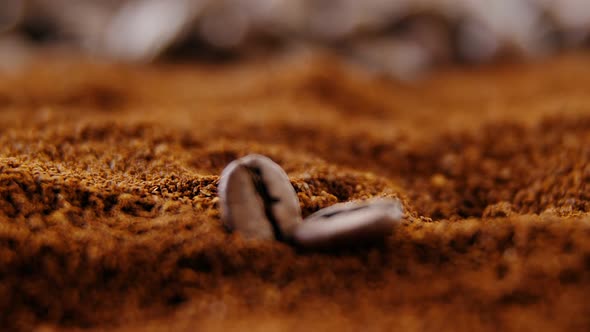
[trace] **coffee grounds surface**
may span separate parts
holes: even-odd
[[[0,74],[0,325],[3,330],[196,330],[399,330],[420,331],[445,330],[588,330],[590,326],[590,149],[590,71],[587,54],[571,54],[533,64],[506,64],[483,68],[449,69],[419,83],[402,84],[371,76],[323,55],[301,59],[286,58],[221,65],[202,64],[131,66],[46,59],[22,70]],[[250,153],[265,154],[285,168],[298,195],[304,216],[338,202],[381,196],[401,198],[406,211],[403,224],[384,242],[372,247],[348,248],[331,252],[304,252],[274,241],[247,241],[224,230],[219,218],[217,188],[220,172],[230,161]]]

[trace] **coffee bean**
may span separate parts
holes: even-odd
[[[106,27],[102,44],[97,51],[104,52],[109,56],[122,60],[141,62],[150,61],[159,56],[181,39],[187,36],[204,5],[202,1],[178,0],[174,1],[156,0],[127,1],[117,13]]]
[[[231,162],[223,171],[219,185],[219,194],[222,220],[229,229],[241,233],[244,237],[252,239],[273,239],[289,242],[304,248],[334,248],[375,242],[384,238],[392,232],[395,224],[399,223],[403,214],[402,204],[396,199],[375,199],[362,202],[353,202],[337,204],[316,212],[301,222],[301,213],[296,194],[286,174],[278,165],[268,158],[260,155],[250,155]]]
[[[391,234],[395,225],[401,221],[403,210],[401,203],[397,200],[391,199],[375,199],[370,201],[342,203],[323,209],[308,217],[296,228],[293,239],[296,244],[305,248],[330,248],[371,243],[382,239]]]
[[[297,197],[288,177],[281,167],[265,156],[252,154],[231,162],[222,172],[218,190],[219,194],[222,220],[229,229],[241,233],[244,237],[254,239],[267,239],[290,240],[295,227],[301,222],[301,213]]]

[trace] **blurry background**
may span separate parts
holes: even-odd
[[[418,78],[434,66],[452,63],[478,63],[504,59],[530,59],[549,55],[564,49],[587,47],[590,43],[590,2],[584,0],[348,0],[0,0],[0,67],[16,66],[43,50],[63,52],[130,62],[169,61],[194,59],[216,61],[274,53],[318,49],[336,54],[376,72],[407,80]]]

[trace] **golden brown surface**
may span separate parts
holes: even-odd
[[[448,71],[411,86],[369,77],[321,56],[304,63],[288,59],[220,66],[184,65],[145,68],[47,61],[27,71],[1,74],[0,83],[0,326],[10,329],[50,329],[181,330],[394,330],[586,330],[590,328],[590,112],[588,55],[580,54],[528,65],[505,65],[492,68]],[[268,155],[286,169],[298,193],[304,215],[340,201],[384,195],[401,197],[407,210],[404,224],[383,246],[330,253],[301,253],[279,242],[248,242],[226,232],[220,224],[215,192],[219,173],[228,162],[251,151]]]

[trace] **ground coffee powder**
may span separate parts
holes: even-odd
[[[89,328],[123,330],[303,330],[483,330],[584,330],[590,328],[590,222],[590,100],[587,95],[590,77],[586,54],[573,54],[536,64],[507,64],[479,69],[448,70],[410,86],[372,77],[318,55],[305,63],[286,58],[225,65],[169,65],[137,67],[46,59],[25,70],[0,74],[0,323],[3,329],[41,330]],[[266,154],[284,167],[296,189],[304,217],[334,203],[377,196],[399,197],[405,208],[404,224],[381,246],[311,254],[276,241],[248,242],[224,230],[219,217],[217,187],[220,171],[232,160],[250,153]]]

